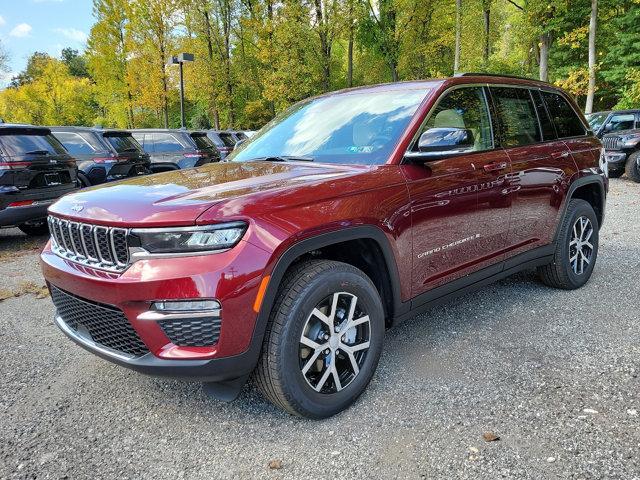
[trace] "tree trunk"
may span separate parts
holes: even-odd
[[[347,79],[347,87],[353,87],[353,58],[354,36],[353,13],[353,0],[349,1],[349,13],[348,17],[349,27],[348,52]]]
[[[456,19],[455,42],[454,67],[454,73],[458,72],[460,67],[461,45],[461,18],[462,0],[456,0]]]
[[[598,0],[591,0],[591,14],[589,26],[588,66],[589,76],[588,89],[585,109],[585,113],[588,114],[592,113],[593,109],[593,105],[596,83],[596,40],[597,20]]]
[[[215,68],[214,53],[212,39],[210,16],[204,5],[202,13],[205,24],[205,33],[207,44],[207,51],[210,64],[212,68]],[[215,86],[216,80],[212,72],[211,79],[212,92],[211,108],[214,124],[214,129],[219,130],[220,128],[220,123],[219,114],[217,106],[217,97],[215,93]]]
[[[543,33],[540,38],[540,53],[539,74],[540,80],[544,81],[548,81],[548,65],[549,51],[552,39],[551,34],[549,33]]]
[[[488,65],[490,53],[490,6],[488,3],[483,10],[484,30],[484,39],[483,62],[485,69]]]

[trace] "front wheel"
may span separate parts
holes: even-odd
[[[569,290],[580,288],[589,280],[596,262],[599,242],[599,225],[594,209],[587,201],[580,199],[570,199],[566,213],[559,231],[553,261],[549,264],[538,268],[538,272],[541,279],[548,286]]]
[[[334,415],[350,406],[366,388],[374,373],[382,350],[384,331],[384,310],[377,290],[369,278],[360,270],[348,264],[325,260],[318,260],[303,263],[294,268],[285,278],[273,308],[265,336],[262,355],[254,375],[255,382],[266,398],[276,405],[295,415],[319,419]]]
[[[640,158],[640,151],[635,152],[628,157],[625,167],[625,170],[628,178],[632,180],[637,183],[640,183],[640,166],[639,162]]]

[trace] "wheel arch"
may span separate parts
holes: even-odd
[[[563,219],[566,212],[570,199],[581,199],[586,201],[591,204],[596,214],[600,228],[603,223],[605,214],[606,196],[604,181],[600,175],[596,176],[591,176],[581,178],[572,183],[568,192],[563,213]]]
[[[269,282],[257,317],[254,338],[261,341],[281,284],[288,270],[297,263],[307,258],[322,258],[343,261],[363,270],[372,280],[379,292],[384,304],[387,323],[399,314],[403,312],[406,306],[401,300],[399,272],[392,248],[384,232],[376,226],[367,225],[351,227],[314,236],[297,242],[292,245],[279,256],[271,273]],[[375,247],[377,251],[360,250],[354,255],[349,255],[339,251],[339,247],[354,246],[355,245]],[[384,273],[371,275],[378,267],[384,267]],[[373,254],[370,258],[371,263],[364,265],[365,255]]]

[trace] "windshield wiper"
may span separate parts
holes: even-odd
[[[270,161],[284,162],[295,161],[303,161],[312,162],[315,160],[311,157],[305,156],[295,156],[286,155],[282,156],[272,156],[257,158],[253,160]]]
[[[49,155],[49,151],[45,150],[34,150],[32,151],[28,151],[23,154],[27,155]]]

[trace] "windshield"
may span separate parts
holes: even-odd
[[[595,131],[599,130],[602,125],[608,116],[608,113],[597,113],[593,114],[590,114],[586,116],[588,122],[591,130]]]
[[[230,156],[230,161],[248,161],[270,157],[304,157],[320,162],[346,164],[384,164],[429,89],[414,90],[370,92],[351,92],[346,94],[316,98],[298,103],[278,116]]]

